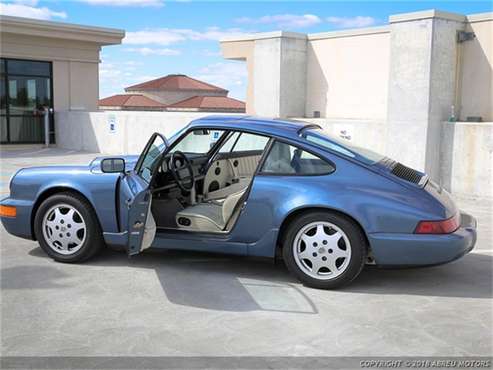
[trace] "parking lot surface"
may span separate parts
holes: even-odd
[[[35,242],[16,238],[1,230],[1,352],[3,356],[251,356],[393,356],[475,356],[492,354],[492,237],[491,200],[459,199],[460,205],[479,219],[479,239],[475,250],[458,261],[438,267],[398,270],[384,270],[367,267],[351,286],[339,291],[325,291],[306,288],[290,276],[282,264],[230,256],[174,251],[157,252],[149,251],[129,259],[122,253],[106,250],[99,256],[83,264],[60,264],[48,258]],[[2,148],[0,188],[3,196],[8,195],[8,179],[19,167],[51,164],[86,164],[97,154],[26,146]]]

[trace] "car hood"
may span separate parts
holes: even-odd
[[[63,165],[47,166],[29,167],[20,169],[15,175],[17,175],[21,173],[25,175],[28,174],[37,174],[37,175],[57,173],[90,172],[100,172],[100,164],[103,159],[108,158],[123,158],[125,162],[126,171],[132,170],[134,168],[139,156],[135,155],[116,156],[105,156],[97,157],[93,160],[87,165]]]

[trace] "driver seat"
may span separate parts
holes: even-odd
[[[236,208],[236,206],[242,198],[248,187],[244,187],[244,188],[229,195],[222,199],[216,199],[190,206],[180,211],[176,215],[176,223],[180,229],[193,231],[212,232],[218,232],[223,231],[234,212]]]

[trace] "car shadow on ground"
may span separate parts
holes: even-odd
[[[154,270],[168,299],[175,304],[215,310],[240,312],[258,310],[314,314],[318,313],[316,306],[310,297],[312,290],[299,284],[297,280],[288,273],[282,262],[273,263],[268,261],[242,257],[183,251],[156,251],[150,250],[129,259],[125,253],[106,250],[96,258],[85,263],[92,266],[143,268]],[[337,291],[337,294],[413,295],[418,296],[492,299],[493,295],[492,270],[493,258],[490,254],[470,253],[463,258],[447,265],[423,268],[394,269],[388,270],[367,266],[358,278],[348,286]],[[39,247],[31,250],[30,255],[39,257],[48,258]]]
[[[160,251],[150,250],[129,259],[125,253],[108,250],[104,250],[99,256],[83,264],[92,266],[114,268],[127,268],[131,275],[131,269],[149,269],[154,271],[168,300],[175,304],[213,310],[238,312],[253,311],[270,311],[306,314],[318,314],[317,308],[300,284],[288,274],[282,263],[274,264],[273,262],[237,256],[230,256],[207,253],[180,251]],[[31,250],[29,254],[36,257],[48,258],[41,248],[37,247]],[[38,279],[44,278],[40,275]]]

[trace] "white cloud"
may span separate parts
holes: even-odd
[[[259,18],[254,18],[244,17],[236,19],[236,22],[244,24],[274,24],[281,28],[300,28],[309,27],[321,23],[321,20],[318,16],[310,14],[301,15],[287,14],[280,14],[278,15],[269,15],[263,16]]]
[[[100,98],[111,96],[116,94],[120,94],[124,93],[124,88],[135,84],[157,78],[155,75],[147,75],[138,70],[138,67],[144,66],[143,62],[135,61],[119,61],[103,61],[100,65],[99,71],[100,91]]]
[[[37,7],[38,1],[34,0],[18,0],[12,2],[0,4],[0,14],[5,15],[22,17],[38,19],[43,20],[49,20],[53,18],[60,18],[64,19],[68,16],[65,12],[61,11],[54,11],[46,7]]]
[[[126,37],[123,41],[124,44],[141,45],[148,44],[161,45],[165,46],[176,43],[189,40],[197,41],[204,40],[208,40],[217,41],[226,37],[234,37],[244,35],[244,32],[239,29],[229,29],[223,30],[217,27],[210,27],[202,31],[197,31],[190,29],[170,29],[166,28],[160,29],[148,29],[126,33]]]
[[[182,41],[186,40],[186,38],[183,34],[182,30],[158,29],[150,30],[152,29],[143,30],[132,32],[126,32],[126,35],[123,41],[124,44],[147,44],[168,45]]]
[[[222,53],[218,50],[214,50],[204,49],[201,54],[204,56],[213,57],[217,57],[222,55]]]
[[[129,85],[137,84],[143,82],[154,80],[163,76],[149,75],[141,75],[139,76],[135,76],[131,79],[132,83]]]
[[[360,27],[365,27],[370,26],[376,23],[376,21],[373,17],[367,16],[358,16],[354,17],[328,17],[327,22],[337,27],[343,28]]]
[[[247,80],[247,68],[245,63],[240,61],[228,61],[226,62],[222,62],[214,63],[200,69],[199,72],[195,77],[200,80],[222,87],[230,91],[230,96],[240,99],[245,99]]]
[[[181,55],[181,51],[180,50],[165,48],[161,48],[163,49],[155,48],[143,47],[141,48],[129,48],[125,49],[125,51],[134,52],[138,53],[144,56],[154,55],[167,56],[174,56]]]
[[[92,5],[115,6],[126,7],[124,6],[145,7],[160,7],[164,5],[164,0],[77,0]]]

